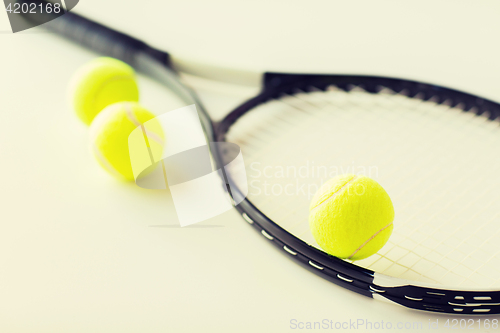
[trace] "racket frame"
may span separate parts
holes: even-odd
[[[186,103],[196,105],[208,142],[224,141],[229,128],[243,115],[251,110],[256,106],[285,94],[294,94],[297,90],[308,91],[312,88],[324,90],[333,85],[348,92],[352,87],[360,87],[369,93],[378,93],[381,87],[389,88],[396,93],[424,100],[437,99],[436,103],[447,103],[451,106],[461,105],[464,111],[479,114],[489,111],[488,118],[493,120],[500,115],[500,105],[492,101],[456,90],[419,82],[392,78],[369,76],[267,73],[263,77],[263,90],[259,95],[245,102],[230,113],[219,123],[212,122],[206,111],[193,91],[182,84],[178,78],[168,53],[156,49],[139,40],[73,13],[69,12],[46,25],[50,29],[81,45],[100,53],[127,62],[139,71],[155,79],[173,91]],[[500,313],[500,291],[492,290],[456,290],[421,284],[382,275],[329,255],[322,251],[309,245],[287,232],[257,209],[248,199],[244,199],[236,208],[243,218],[269,241],[302,266],[322,277],[338,285],[368,297],[385,299],[406,307],[421,310],[446,313],[479,315]],[[215,150],[212,154],[219,168],[223,167],[223,157],[221,151]],[[45,0],[30,0],[44,4]],[[233,187],[231,191],[240,191]]]

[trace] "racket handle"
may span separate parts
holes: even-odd
[[[114,30],[96,22],[79,15],[67,11],[64,15],[58,17],[47,23],[44,27],[70,39],[70,40],[90,49],[104,55],[119,59],[128,63],[134,65],[137,53],[146,53],[160,62],[170,66],[169,54],[155,49],[145,43],[137,39],[125,34]],[[45,15],[44,17],[35,15],[25,18],[33,20],[38,17],[41,23],[49,21]],[[41,0],[30,0],[30,2],[37,2],[44,3],[47,1]]]

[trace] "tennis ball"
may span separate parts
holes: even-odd
[[[97,115],[90,127],[90,133],[91,147],[94,154],[101,166],[110,173],[119,178],[126,180],[135,180],[132,164],[136,165],[143,165],[150,166],[154,164],[152,160],[159,161],[163,153],[164,141],[164,134],[159,122],[154,120],[155,116],[136,102],[119,102],[106,107],[102,112]],[[145,152],[137,157],[145,161],[130,161],[129,144],[129,135],[140,125],[144,135],[136,136],[135,137],[145,142],[144,147]],[[137,143],[131,143],[136,146],[132,148],[137,150]]]
[[[89,125],[97,114],[107,106],[114,103],[124,101],[139,101],[139,94],[137,84],[135,78],[134,70],[130,66],[123,62],[113,58],[105,57],[100,57],[89,62],[77,70],[72,79],[70,85],[70,98],[72,105],[78,116],[85,124]]]
[[[366,258],[380,250],[388,240],[393,230],[394,209],[390,198],[384,189],[375,181],[367,177],[350,174],[335,177],[323,185],[314,196],[310,205],[309,223],[311,232],[319,246],[326,252],[332,255],[343,259],[358,260]]]

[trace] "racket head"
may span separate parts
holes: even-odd
[[[498,313],[500,274],[496,274],[496,263],[500,264],[493,238],[500,231],[495,203],[500,197],[496,176],[494,149],[500,141],[499,123],[500,105],[487,99],[439,86],[406,80],[367,76],[266,74],[263,93],[239,106],[215,128],[216,141],[227,141],[240,145],[248,173],[249,195],[237,207],[244,219],[260,231],[262,235],[310,270],[339,285],[370,297],[383,297],[409,307],[440,312],[477,314]],[[351,165],[364,167],[362,174],[373,177],[384,186],[393,199],[396,211],[395,228],[390,240],[376,255],[362,261],[352,262],[328,255],[320,249],[309,232],[307,218],[309,201],[321,184]],[[337,165],[336,172],[297,180],[297,169],[303,168],[313,170]],[[310,193],[287,195],[283,188],[314,184]],[[282,190],[265,194],[264,181]],[[266,167],[273,172],[281,172],[280,176],[264,176]],[[376,174],[370,174],[369,166],[376,166]],[[258,191],[252,194],[252,182],[258,183],[253,189]]]
[[[57,25],[53,25],[52,29],[83,45],[101,53],[115,57],[130,63],[140,71],[156,79],[174,92],[187,104],[196,103],[205,133],[208,141],[230,141],[236,138],[231,131],[246,114],[254,114],[259,106],[264,106],[266,102],[274,99],[279,101],[281,95],[296,98],[299,94],[313,96],[312,92],[327,91],[329,86],[341,93],[357,92],[365,97],[382,95],[397,96],[413,100],[430,102],[444,108],[465,111],[478,119],[486,119],[498,127],[495,121],[499,112],[498,104],[479,97],[440,87],[410,81],[375,77],[358,76],[306,75],[265,75],[265,88],[261,94],[245,103],[234,111],[217,126],[211,121],[194,93],[180,82],[171,67],[169,54],[152,48],[140,41],[74,14],[68,13],[59,19]],[[424,310],[470,314],[499,313],[500,297],[499,292],[492,288],[477,292],[459,287],[449,288],[442,286],[432,287],[425,281],[406,281],[399,277],[382,274],[371,269],[332,257],[295,234],[268,213],[250,196],[237,207],[248,222],[254,225],[264,236],[308,268],[334,282],[347,288],[372,297],[380,296],[406,306]],[[216,148],[213,152],[220,168],[224,166],[224,155]],[[244,155],[249,156],[243,143],[234,140],[242,149]],[[490,231],[483,224],[480,230]],[[484,265],[481,267],[494,267],[494,265]],[[494,236],[496,231],[488,233]]]

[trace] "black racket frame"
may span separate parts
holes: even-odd
[[[298,91],[324,90],[331,86],[347,91],[357,87],[374,94],[378,93],[383,89],[389,89],[396,93],[451,106],[459,106],[465,111],[481,115],[487,112],[489,119],[494,120],[500,115],[500,104],[471,94],[435,85],[408,80],[373,76],[268,73],[264,75],[263,89],[259,95],[245,102],[230,113],[219,123],[213,123],[193,91],[180,83],[168,53],[156,49],[137,39],[114,30],[76,14],[68,12],[46,24],[46,27],[93,51],[125,61],[141,72],[155,79],[179,95],[187,103],[196,103],[207,138],[211,142],[225,141],[227,132],[238,119],[259,105],[287,94],[292,95]],[[455,290],[412,284],[408,281],[385,277],[380,280],[390,282],[386,284],[376,284],[378,275],[374,272],[329,255],[309,245],[292,235],[275,223],[261,212],[248,200],[244,199],[236,208],[243,217],[249,223],[269,241],[283,251],[285,255],[291,258],[307,269],[338,285],[368,297],[380,296],[409,308],[428,311],[458,314],[479,315],[500,313],[500,290]],[[223,154],[217,150],[212,153],[221,168],[223,165]],[[31,3],[43,3],[45,0],[22,0]],[[26,19],[36,20],[37,16]]]

